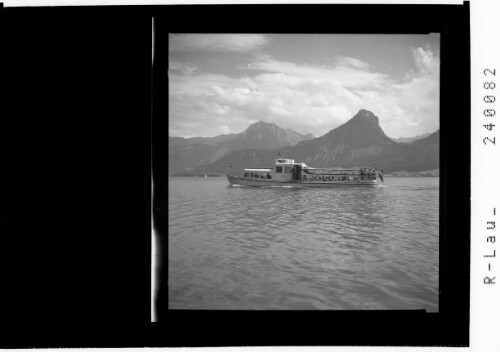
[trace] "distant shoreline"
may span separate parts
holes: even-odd
[[[405,174],[384,174],[384,177],[439,177],[439,174],[436,175],[432,174],[425,174],[411,173],[407,173]],[[173,175],[169,175],[169,177],[198,177],[203,178],[206,176],[204,175],[181,174],[175,174]],[[225,175],[207,175],[207,177],[225,177]]]

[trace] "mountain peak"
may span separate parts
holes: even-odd
[[[271,123],[268,123],[261,120],[258,120],[260,121],[254,123],[250,125],[247,129],[248,130],[256,129],[267,126],[271,126],[275,124]]]
[[[259,120],[248,127],[245,131],[241,133],[238,144],[238,149],[274,149],[294,145],[304,140],[311,139],[311,137],[302,135],[291,129],[284,129],[272,122],[266,122]]]
[[[378,125],[379,120],[377,116],[373,113],[370,111],[363,109],[362,109],[351,119],[354,120],[354,119],[358,120],[373,121],[377,123]]]
[[[371,111],[364,109],[360,109],[357,115],[373,116],[375,116]]]
[[[369,111],[362,108],[357,114],[344,124],[331,131],[327,134],[320,138],[328,143],[332,143],[336,145],[356,145],[362,148],[376,146],[380,147],[392,145],[394,142],[386,136],[379,124],[379,119],[376,115]]]

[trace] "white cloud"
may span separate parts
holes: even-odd
[[[182,74],[189,75],[195,73],[199,69],[194,65],[186,63],[176,62],[175,61],[169,63],[169,72],[177,72]]]
[[[338,56],[335,60],[335,62],[337,65],[349,67],[349,66],[358,69],[367,69],[371,66],[369,64],[360,60],[355,58],[342,56]]]
[[[425,49],[420,47],[413,49],[413,55],[415,63],[420,73],[427,74],[435,75],[439,74],[439,60],[436,59],[430,47],[428,47]]]
[[[222,125],[218,127],[218,131],[219,130],[221,134],[230,134],[231,132],[231,130],[229,126],[226,125]]]
[[[312,133],[317,136],[322,135],[344,123],[362,108],[370,110],[379,116],[382,129],[391,137],[407,137],[434,131],[439,128],[439,60],[429,48],[416,48],[412,50],[416,70],[408,73],[403,82],[396,82],[387,75],[376,71],[365,62],[353,58],[337,57],[330,66],[302,65],[261,56],[247,68],[248,77],[236,78],[202,72],[194,67],[182,68],[175,64],[169,73],[170,94],[169,115],[171,131],[192,130],[196,124],[199,130],[198,135],[212,136],[221,134],[220,126],[224,126],[224,132],[241,132],[251,123],[257,120],[273,122],[284,128],[292,128],[301,133]]]
[[[273,76],[272,79],[280,78],[286,80],[290,83],[317,83],[321,81],[327,81],[333,83],[342,83],[342,87],[357,87],[377,84],[381,83],[388,77],[383,74],[371,71],[367,69],[368,65],[360,60],[345,58],[338,59],[336,65],[324,66],[300,65],[293,63],[268,59],[258,61],[251,66],[251,69],[264,71],[279,75],[280,76]]]
[[[439,128],[439,88],[440,90],[439,77],[440,65],[439,58],[435,56],[429,47],[424,49],[420,47],[412,50],[414,60],[417,70],[408,74],[406,80],[401,83],[394,85],[386,92],[393,102],[393,109],[391,115],[391,110],[387,111],[388,118],[386,122],[386,126],[382,125],[382,127],[388,130],[388,134],[395,137],[408,137],[429,132],[433,132]],[[381,114],[386,113],[384,110]]]
[[[267,37],[261,34],[169,34],[169,51],[191,51],[195,50],[212,51],[222,51],[245,52],[259,49],[267,43],[268,41]]]

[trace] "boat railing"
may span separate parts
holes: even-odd
[[[340,175],[322,174],[307,174],[302,176],[302,181],[313,182],[364,182],[376,180],[376,177],[373,175],[366,175],[364,176],[360,175],[344,174]]]
[[[361,171],[357,170],[348,170],[328,169],[303,169],[302,171],[307,174],[320,175],[337,175],[341,176],[344,175],[359,175]]]

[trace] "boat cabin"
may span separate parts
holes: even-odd
[[[274,169],[267,168],[259,169],[261,168],[244,169],[243,177],[256,178],[271,180],[281,182],[300,181],[302,176],[302,168],[307,167],[304,163],[295,163],[294,159],[287,159],[279,158],[281,159],[276,159]]]
[[[281,159],[276,159],[274,173],[275,178],[279,181],[301,181],[302,169],[308,166],[304,163],[295,163],[295,159],[285,159],[279,158]]]

